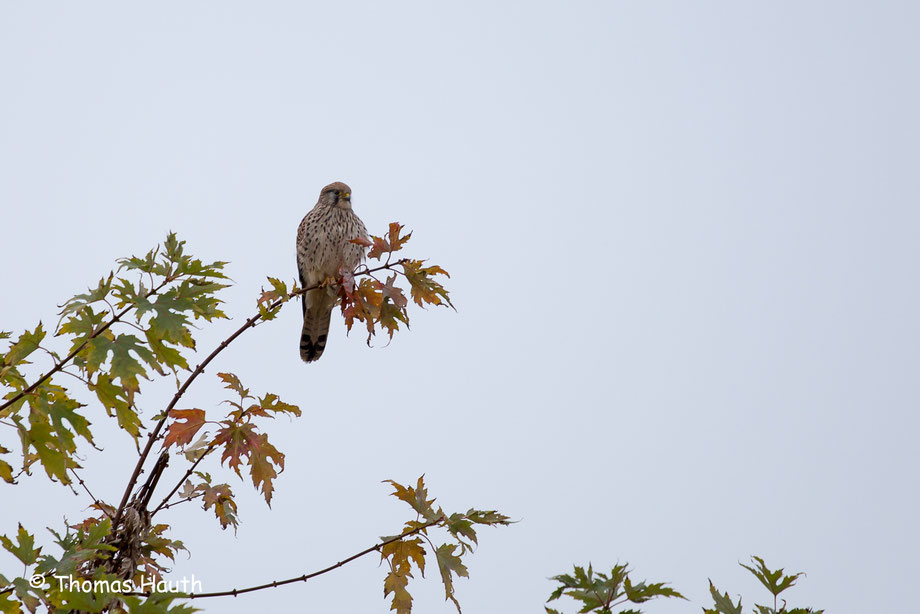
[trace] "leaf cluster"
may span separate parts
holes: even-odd
[[[627,564],[616,564],[610,573],[595,572],[591,564],[586,568],[575,565],[573,574],[563,574],[550,578],[559,584],[547,600],[547,604],[565,595],[582,603],[581,613],[596,612],[600,614],[610,614],[617,608],[628,603],[639,604],[661,597],[687,599],[665,583],[632,582]],[[619,610],[619,614],[640,614],[640,609],[630,608]],[[559,610],[548,607],[545,607],[547,614],[560,614]]]
[[[367,268],[358,275],[367,275],[356,281],[354,272],[341,271],[341,283],[338,289],[343,317],[349,332],[356,321],[364,323],[368,336],[368,344],[378,329],[385,331],[390,339],[401,323],[409,326],[408,301],[404,288],[396,283],[401,276],[408,284],[411,297],[418,306],[441,305],[453,307],[448,292],[435,277],[449,275],[444,269],[436,265],[424,266],[424,261],[403,258],[391,264],[391,256],[402,249],[403,245],[410,239],[412,233],[402,234],[404,227],[398,223],[394,222],[389,224],[389,231],[385,237],[371,236],[370,240],[362,238],[353,239],[352,242],[369,248],[367,258],[383,261],[383,266],[373,269]],[[381,269],[392,270],[392,274],[383,281],[373,275],[373,271]]]
[[[116,549],[107,541],[112,529],[108,518],[97,521],[88,520],[78,525],[68,527],[63,535],[49,529],[61,551],[59,558],[42,553],[42,547],[35,547],[35,537],[20,525],[14,539],[0,535],[0,545],[22,562],[26,570],[23,576],[9,581],[0,574],[0,587],[9,586],[6,590],[0,591],[0,611],[4,614],[19,614],[23,607],[32,614],[42,605],[50,611],[76,611],[94,613],[148,612],[152,614],[172,614],[191,613],[194,609],[181,605],[170,604],[182,594],[156,595],[151,601],[122,596],[128,584],[125,580],[105,571],[101,563]],[[154,552],[174,561],[177,551],[184,548],[180,542],[170,540],[161,535],[166,525],[158,525],[151,530],[151,535],[135,580],[145,573],[149,577],[160,578],[161,567],[151,561]],[[25,578],[43,575],[44,583],[35,587]],[[71,585],[70,578],[79,583],[93,582],[92,587]]]
[[[171,604],[177,595],[126,596],[117,581],[128,576],[160,578],[183,544],[166,536],[169,526],[150,522],[157,513],[179,503],[199,499],[204,510],[213,512],[223,529],[239,526],[238,511],[231,487],[197,467],[211,453],[219,449],[221,462],[243,479],[244,470],[270,506],[276,478],[284,468],[284,454],[270,443],[262,420],[280,415],[300,416],[300,409],[270,393],[257,397],[232,373],[217,374],[226,387],[235,394],[223,419],[210,419],[205,409],[176,407],[182,396],[211,360],[247,329],[275,318],[285,303],[313,288],[297,288],[272,277],[257,301],[258,311],[192,369],[196,322],[225,319],[218,294],[225,286],[224,262],[205,263],[185,252],[185,243],[170,232],[163,244],[143,255],[120,259],[118,269],[101,278],[97,285],[63,303],[53,335],[66,343],[66,353],[58,353],[46,345],[49,335],[42,322],[14,340],[11,333],[0,331],[0,339],[7,347],[0,354],[0,424],[15,430],[23,450],[20,472],[3,457],[12,451],[0,444],[0,479],[12,483],[38,463],[52,480],[71,487],[76,479],[92,499],[93,516],[52,535],[61,552],[58,558],[46,555],[22,526],[14,537],[0,536],[0,544],[25,564],[25,574],[10,581],[0,575],[0,612],[34,611],[42,605],[50,610],[93,612],[191,612],[187,606]],[[453,305],[437,277],[448,275],[442,268],[404,258],[390,262],[412,235],[394,222],[386,235],[363,243],[380,266],[340,272],[339,278],[325,282],[340,297],[348,329],[357,320],[365,323],[370,339],[377,330],[386,330],[391,338],[401,322],[408,327],[408,296],[418,305]],[[404,613],[411,610],[411,597],[405,588],[414,568],[424,573],[427,544],[438,563],[447,598],[459,608],[453,589],[453,578],[468,575],[462,558],[477,544],[476,525],[508,525],[508,518],[491,510],[449,514],[434,508],[420,477],[416,487],[403,488],[394,482],[395,495],[411,504],[417,515],[400,534],[366,552],[378,550],[391,567],[385,583],[385,596],[392,596],[392,608]],[[140,454],[118,507],[96,499],[77,473],[80,441],[95,447],[91,425],[84,411],[86,398],[73,396],[61,383],[62,374],[80,381],[93,400],[134,440]],[[146,381],[162,376],[174,380],[177,392],[146,434],[138,406]],[[172,451],[184,455],[189,465],[184,475],[155,508],[147,508]],[[26,578],[30,572],[108,582],[100,590],[71,590],[49,580],[44,586],[31,587]],[[428,531],[438,525],[446,530],[447,540],[435,548]],[[163,449],[152,470],[146,463],[155,442],[160,441]],[[40,349],[51,361],[42,372],[33,363]],[[384,270],[393,272],[384,282],[374,275]],[[141,434],[147,440],[141,452]]]
[[[822,614],[825,610],[817,610],[810,608],[788,608],[784,599],[779,606],[780,594],[794,586],[796,582],[805,573],[784,574],[784,569],[771,570],[766,565],[763,559],[757,556],[752,556],[753,565],[739,564],[756,577],[761,584],[768,590],[773,597],[774,602],[772,607],[756,604],[753,611],[757,614]],[[736,605],[727,592],[721,593],[710,580],[710,593],[714,603],[712,608],[704,609],[704,614],[743,614],[741,597]]]
[[[416,513],[416,518],[406,522],[403,533],[398,536],[383,536],[383,541],[388,542],[380,548],[381,561],[387,563],[389,571],[384,581],[384,597],[392,596],[390,609],[400,614],[409,614],[412,610],[412,597],[408,590],[408,583],[414,566],[424,578],[426,562],[426,551],[432,553],[436,560],[445,591],[445,600],[450,600],[460,612],[460,605],[455,595],[454,577],[468,577],[468,570],[462,559],[478,544],[476,525],[493,526],[504,526],[511,523],[510,518],[493,510],[487,511],[471,509],[464,513],[447,514],[441,507],[434,508],[435,499],[429,499],[422,475],[414,487],[402,485],[392,480],[386,480],[394,489],[392,495],[411,506]],[[448,539],[436,547],[428,530],[435,526],[446,529]]]
[[[200,461],[214,449],[222,449],[221,464],[226,463],[240,478],[244,460],[253,485],[262,492],[269,506],[274,488],[273,481],[284,468],[284,455],[268,441],[268,435],[260,431],[255,420],[287,414],[298,418],[302,413],[297,406],[281,401],[276,394],[268,393],[260,397],[253,396],[234,373],[217,373],[226,388],[238,394],[239,400],[225,400],[232,408],[223,420],[213,423],[217,429],[213,435],[205,433],[193,443],[196,434],[207,424],[205,409],[173,409],[168,412],[169,423],[163,443],[164,449],[174,445],[182,448],[187,459],[194,463],[185,476],[196,475],[201,481],[196,484],[186,478],[179,496],[186,499],[202,497],[204,510],[212,509],[223,528],[238,526],[237,509],[230,486],[226,484],[212,485],[210,474],[193,471]]]
[[[15,428],[22,448],[22,472],[28,473],[37,462],[52,480],[70,485],[69,470],[80,467],[76,457],[78,438],[94,446],[90,423],[82,411],[85,404],[76,400],[57,380],[64,373],[80,380],[121,428],[137,441],[143,427],[136,402],[143,381],[189,369],[187,353],[195,349],[193,321],[225,318],[217,292],[225,287],[224,262],[205,263],[185,253],[184,244],[171,232],[161,246],[149,251],[145,256],[121,259],[119,269],[100,279],[97,285],[63,303],[55,335],[69,340],[69,352],[63,356],[44,346],[48,334],[41,322],[34,330],[25,332],[0,355],[0,387],[5,388],[0,406],[0,423]],[[42,376],[29,385],[24,371],[33,355],[41,348],[53,362]],[[14,483],[11,463],[0,458],[0,478]],[[11,452],[0,445],[0,456]],[[8,339],[11,335],[4,333],[0,339]]]

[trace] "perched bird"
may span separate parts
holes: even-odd
[[[356,238],[369,238],[365,226],[351,208],[351,189],[345,183],[335,182],[324,187],[315,206],[301,221],[297,235],[297,263],[302,287],[308,287],[337,276],[341,267],[352,270],[365,258],[365,247],[349,241]],[[330,287],[312,289],[302,295],[304,320],[300,340],[300,357],[308,363],[319,359],[325,349],[332,311],[336,302],[336,295]]]

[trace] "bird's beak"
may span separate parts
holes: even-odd
[[[351,193],[349,192],[347,192],[343,194],[343,197],[345,200],[350,202],[351,197]]]

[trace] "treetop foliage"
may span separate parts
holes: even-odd
[[[222,529],[239,527],[239,509],[231,486],[200,466],[212,455],[241,479],[247,478],[270,506],[277,476],[285,469],[285,455],[270,442],[268,428],[276,416],[300,417],[300,409],[271,392],[253,393],[229,370],[216,373],[227,391],[226,412],[179,405],[185,393],[217,356],[244,332],[276,317],[282,306],[314,287],[327,286],[339,296],[347,328],[361,321],[370,339],[381,329],[390,336],[409,321],[407,292],[417,305],[452,306],[447,290],[435,279],[448,273],[421,260],[394,257],[412,236],[393,222],[385,235],[366,242],[376,266],[363,265],[305,289],[269,276],[269,286],[256,300],[256,312],[207,355],[198,354],[195,322],[213,323],[226,319],[219,292],[230,284],[223,261],[208,262],[192,257],[174,233],[143,256],[120,259],[118,268],[63,304],[57,324],[51,332],[42,323],[14,338],[10,332],[0,332],[7,346],[0,354],[0,426],[17,435],[22,459],[14,463],[11,448],[0,444],[0,478],[12,489],[38,465],[51,480],[75,491],[78,484],[90,499],[91,517],[52,532],[54,554],[20,523],[15,536],[0,535],[0,545],[24,565],[24,575],[10,579],[0,574],[0,613],[32,611],[39,609],[91,612],[191,612],[187,594],[129,590],[123,583],[162,578],[184,544],[170,537],[171,526],[153,520],[172,506],[193,501],[214,515]],[[385,596],[392,596],[392,609],[405,614],[412,610],[407,584],[414,568],[423,574],[427,545],[438,563],[447,598],[457,606],[453,578],[467,575],[463,559],[476,543],[475,525],[508,525],[508,518],[496,512],[474,510],[449,514],[433,506],[421,477],[413,488],[390,481],[400,499],[411,499],[415,515],[399,533],[327,569],[263,585],[195,595],[204,598],[262,590],[322,574],[370,552],[379,552],[391,568],[384,581]],[[118,502],[96,497],[80,474],[83,455],[98,450],[89,416],[109,416],[137,447],[139,455]],[[165,377],[176,384],[172,399],[145,423],[137,407],[147,381]],[[160,498],[153,497],[171,459],[184,463],[183,476]],[[71,386],[76,381],[105,412],[95,412],[64,386],[64,375]],[[56,575],[94,583],[91,590],[68,587],[51,580]],[[444,528],[447,540],[436,547],[432,540],[436,528]],[[49,363],[39,375],[38,362]]]

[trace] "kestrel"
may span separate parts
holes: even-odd
[[[351,271],[364,259],[365,248],[349,241],[356,238],[369,238],[365,226],[351,208],[351,189],[345,183],[335,182],[324,187],[315,206],[301,221],[297,235],[297,263],[302,288],[322,283],[325,279],[337,277],[342,266]],[[302,295],[304,320],[300,340],[300,357],[308,363],[319,359],[325,349],[332,311],[336,302],[336,296],[330,287],[312,289]]]

